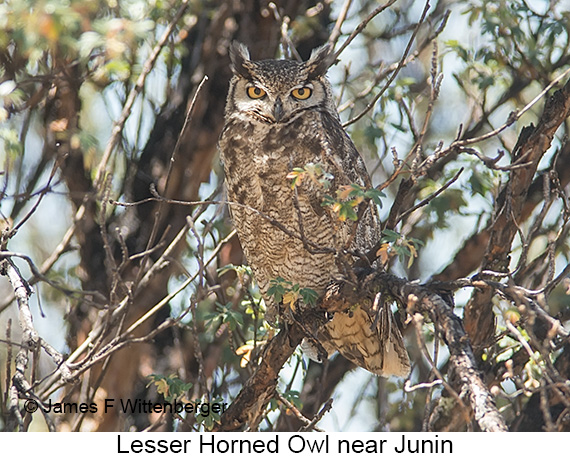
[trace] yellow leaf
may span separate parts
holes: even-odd
[[[291,189],[295,189],[296,186],[300,186],[303,178],[305,175],[305,171],[293,170],[287,174],[286,178],[291,180]]]
[[[166,379],[162,379],[155,381],[156,389],[157,387],[157,392],[165,397],[169,395],[169,387],[168,383]]]
[[[413,244],[409,243],[411,244],[407,244],[407,246],[409,249],[411,253],[408,263],[408,268],[410,268],[413,263],[415,257],[417,257],[417,251],[413,245]]]
[[[292,291],[286,292],[283,296],[282,300],[285,305],[290,307],[291,309],[295,310],[295,304],[298,298],[298,294]]]
[[[53,121],[49,124],[50,130],[54,132],[64,132],[68,127],[69,120],[65,118],[61,118]]]
[[[338,191],[338,197],[343,200],[349,199],[348,198],[349,196],[352,191],[353,190],[351,186],[345,185],[340,187]]]
[[[380,259],[382,264],[386,264],[388,261],[390,256],[389,253],[389,249],[390,245],[387,243],[385,243],[381,245],[376,254]]]
[[[510,321],[513,325],[517,325],[519,322],[520,318],[520,314],[517,309],[512,308],[514,309],[508,309],[505,313],[505,319]]]
[[[531,390],[540,387],[540,382],[537,380],[531,377],[524,382],[524,386],[528,389]]]
[[[253,350],[253,345],[249,344],[245,344],[236,349],[236,355],[242,355]]]
[[[38,30],[42,36],[46,38],[49,41],[53,43],[58,42],[60,34],[56,23],[51,15],[47,14],[43,14],[38,20]]]
[[[413,257],[417,257],[417,251],[415,247],[412,243],[408,243],[407,245],[410,250],[411,254]]]
[[[237,355],[242,355],[242,357],[240,363],[240,367],[244,368],[250,362],[251,358],[252,351],[254,347],[253,345],[249,344],[245,344],[235,350]]]

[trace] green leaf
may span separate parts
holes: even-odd
[[[381,191],[373,188],[366,191],[364,194],[365,197],[370,199],[377,205],[381,208],[383,207],[381,198],[383,198],[387,196]]]
[[[389,242],[393,242],[401,238],[401,236],[399,233],[389,229],[386,229],[382,231],[382,237],[385,241]]]
[[[268,290],[268,294],[274,298],[277,303],[281,302],[285,293],[289,291],[292,284],[290,281],[286,281],[281,277],[276,278],[270,281],[270,286]]]
[[[299,292],[302,298],[304,303],[308,305],[315,305],[318,298],[319,298],[319,294],[314,290],[309,288],[302,288]]]
[[[157,392],[163,396],[167,401],[171,402],[181,398],[192,388],[193,384],[191,383],[185,383],[175,374],[170,374],[168,377],[160,374],[151,374],[149,377],[150,381],[147,385],[147,387],[154,384],[157,389]]]
[[[300,392],[295,390],[293,390],[283,393],[283,397],[287,399],[290,402],[296,407],[299,409],[302,408],[303,405],[300,398]]]
[[[353,205],[349,202],[344,202],[340,204],[339,218],[342,222],[343,221],[347,219],[355,221],[358,220],[358,216],[354,209]]]
[[[4,150],[8,153],[13,157],[18,157],[22,152],[22,145],[17,131],[14,129],[2,128],[4,129],[0,129],[0,138],[4,143]]]

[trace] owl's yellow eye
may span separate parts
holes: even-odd
[[[248,88],[247,89],[247,93],[250,98],[254,99],[258,99],[263,98],[266,94],[266,92],[262,89],[256,86],[252,86]]]
[[[312,90],[310,88],[306,87],[302,87],[300,88],[294,89],[291,93],[293,97],[299,100],[304,100],[308,99],[311,95],[312,94]]]

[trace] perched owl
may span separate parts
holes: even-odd
[[[275,303],[274,296],[268,293],[273,280],[278,278],[322,294],[332,278],[342,277],[355,259],[354,252],[365,253],[379,237],[379,224],[376,209],[372,204],[362,210],[358,222],[340,216],[329,203],[351,183],[370,190],[371,182],[361,157],[342,127],[326,73],[334,59],[329,47],[318,48],[308,61],[274,60],[251,61],[246,46],[234,42],[230,48],[233,76],[231,81],[225,111],[225,123],[219,143],[225,174],[230,213],[246,257],[267,305],[268,315],[284,313],[282,303]],[[349,312],[337,312],[313,335],[330,357],[337,349],[344,357],[375,374],[407,376],[410,369],[409,359],[402,340],[402,336],[390,311],[385,312],[383,325],[375,325],[375,318],[357,305]],[[319,355],[313,351],[312,358]]]

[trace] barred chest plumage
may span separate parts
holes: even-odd
[[[288,175],[296,168],[323,161],[322,139],[316,129],[305,131],[307,119],[298,118],[287,124],[267,124],[237,116],[229,119],[220,141],[227,185],[227,192],[232,218],[241,222],[236,226],[243,249],[263,293],[267,291],[270,280],[279,277],[322,293],[336,267],[333,253],[313,253],[317,251],[340,249],[348,234],[346,228],[339,224],[334,224],[330,214],[322,206],[323,190],[309,180],[294,187]],[[306,250],[302,240],[311,244],[314,249]],[[315,124],[318,116],[314,113],[304,117],[312,118]]]

